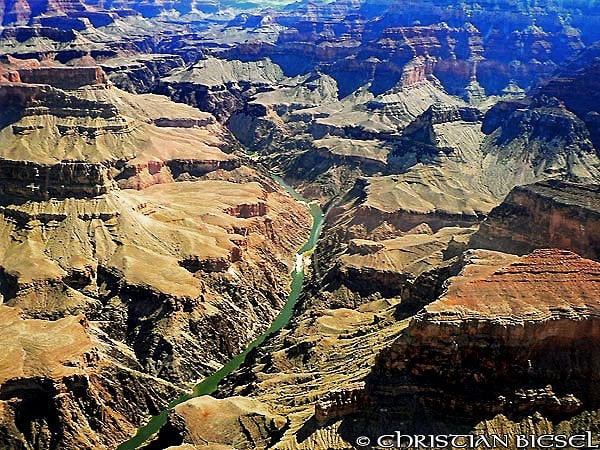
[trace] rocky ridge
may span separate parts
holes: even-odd
[[[248,166],[249,160],[233,153],[232,139],[213,116],[155,95],[131,95],[112,86],[98,67],[14,67],[19,80],[1,82],[2,122],[2,172],[3,203],[0,213],[0,284],[3,304],[15,314],[1,316],[7,327],[12,323],[31,328],[57,327],[88,344],[79,361],[71,362],[62,344],[50,340],[46,348],[30,341],[14,344],[37,361],[39,351],[47,350],[47,368],[1,365],[6,368],[0,391],[6,393],[1,435],[10,445],[73,448],[112,448],[131,434],[143,418],[164,408],[168,401],[242,349],[269,325],[285,301],[294,253],[307,237],[310,213],[262,173]],[[30,396],[41,389],[48,398],[44,410],[31,417]],[[75,316],[85,328],[61,326]],[[138,395],[144,382],[150,386],[150,396]]]
[[[5,107],[2,112],[3,165],[3,191],[7,194],[43,198],[65,195],[85,196],[105,193],[117,186],[138,188],[183,177],[198,176],[220,168],[230,170],[240,166],[239,159],[222,151],[230,151],[231,145],[226,131],[219,127],[211,116],[189,108],[185,110],[156,96],[137,97],[120,91],[109,84],[100,68],[46,67],[48,68],[17,69],[21,82],[0,84],[0,101]],[[191,128],[183,139],[177,130],[181,126]],[[35,83],[44,80],[46,84]]]
[[[514,188],[501,205],[493,209],[471,241],[470,245],[475,248],[483,248],[519,254],[524,254],[536,248],[549,246],[572,250],[585,257],[596,260],[600,260],[598,229],[598,185],[583,185],[553,180]]]

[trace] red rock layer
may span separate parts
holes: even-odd
[[[446,294],[418,314],[401,337],[379,356],[371,391],[395,395],[408,392],[419,393],[429,404],[442,405],[468,413],[517,413],[539,411],[560,415],[572,413],[583,404],[595,406],[600,403],[600,379],[597,368],[600,361],[600,264],[563,250],[538,250],[524,257],[479,250],[467,255],[467,264],[459,276],[452,278]]]
[[[48,84],[63,89],[76,89],[85,85],[91,85],[104,84],[108,81],[106,76],[100,67],[96,66],[88,67],[51,67],[29,68],[19,68],[18,71],[22,82],[32,84]]]
[[[580,257],[568,251],[553,249],[541,249],[518,259],[510,265],[496,269],[492,274],[486,276],[487,268],[475,265],[467,266],[462,275],[455,280],[444,297],[425,308],[425,317],[437,321],[465,320],[472,316],[480,320],[506,320],[512,323],[534,320],[557,320],[561,318],[570,318],[595,317],[600,316],[600,264]]]

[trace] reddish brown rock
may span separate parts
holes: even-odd
[[[260,201],[254,204],[241,204],[227,210],[228,214],[229,214],[235,217],[246,218],[264,216],[268,214],[268,207],[264,202]]]
[[[4,69],[5,68],[0,67],[0,83],[19,83],[21,82],[19,74],[17,71]]]
[[[446,293],[415,316],[408,328],[388,349],[380,354],[370,387],[372,392],[394,396],[410,394],[422,397],[426,403],[470,414],[493,413],[521,414],[538,411],[552,415],[569,415],[584,406],[595,407],[600,404],[598,371],[600,342],[600,264],[563,250],[544,249],[522,257],[480,250],[469,253],[463,271],[451,280]]]
[[[368,393],[365,391],[363,382],[359,382],[339,387],[339,389],[330,391],[315,404],[315,418],[319,423],[324,424],[330,421],[335,420],[350,414],[368,409],[373,406],[373,402]]]
[[[18,23],[26,23],[35,17],[45,14],[52,15],[65,15],[71,13],[85,11],[86,7],[82,1],[78,0],[51,0],[44,2],[38,2],[30,0],[6,0],[2,2],[2,7],[0,11],[0,25],[6,25]]]
[[[426,81],[428,76],[432,74],[435,61],[434,59],[430,58],[417,57],[405,65],[402,73],[401,84],[404,88],[412,86]]]
[[[600,189],[598,185],[584,185],[553,180],[514,188],[501,205],[493,209],[478,231],[473,237],[470,244],[472,248],[484,248],[513,253],[522,254],[541,247],[557,247],[570,250],[588,258],[600,261]]]
[[[83,86],[88,85],[106,84],[108,80],[105,74],[101,68],[97,66],[90,66],[88,67],[51,67],[29,68],[21,68],[17,69],[22,82],[32,84],[47,84],[62,89],[76,89]]]

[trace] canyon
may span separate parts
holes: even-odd
[[[466,2],[361,0],[237,2],[229,0],[186,1],[0,0],[0,330],[6,350],[0,356],[0,447],[10,449],[351,449],[362,435],[373,439],[397,428],[408,434],[577,433],[598,430],[598,300],[600,292],[600,136],[599,85],[600,13],[593,3]],[[255,349],[247,347],[268,329],[284,307],[301,269],[304,288],[287,321]],[[191,393],[240,354],[243,361],[205,396]],[[159,417],[165,421],[135,445],[128,439]],[[319,207],[323,209],[323,230],[313,220]]]
[[[115,448],[149,415],[157,412],[198,378],[244,348],[245,344],[268,326],[284,303],[295,251],[306,238],[310,225],[310,213],[236,150],[230,134],[210,115],[155,95],[133,96],[111,85],[99,67],[40,67],[15,70],[21,80],[0,84],[3,111],[1,182],[3,195],[1,269],[4,326],[18,330],[13,351],[3,354],[5,373],[2,383],[3,420],[2,435],[6,447],[31,446],[38,448]],[[40,395],[45,397],[45,407],[34,413],[30,407]],[[73,344],[51,337],[56,335],[73,336]],[[16,354],[24,359],[21,365],[10,364]]]

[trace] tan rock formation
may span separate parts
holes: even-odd
[[[286,419],[282,416],[273,413],[268,406],[256,400],[242,397],[231,397],[224,399],[218,399],[208,396],[201,396],[187,401],[177,406],[171,414],[167,427],[179,426],[185,448],[196,449],[208,448],[215,449],[232,449],[263,450],[270,447],[287,425]]]
[[[113,448],[132,431],[137,422],[135,417],[146,415],[155,408],[165,406],[161,396],[173,396],[178,391],[175,387],[159,380],[144,377],[113,363],[95,339],[90,324],[83,315],[66,317],[55,321],[24,319],[21,309],[0,305],[0,334],[5,350],[0,357],[0,445],[4,448],[26,448],[34,445],[38,448],[61,448],[106,449]],[[141,392],[151,393],[155,398],[136,398]]]
[[[405,300],[409,299],[413,284],[417,278],[425,273],[437,270],[441,266],[452,264],[451,259],[460,252],[447,252],[450,242],[460,242],[465,247],[469,236],[474,230],[466,228],[456,228],[449,227],[440,229],[437,233],[412,233],[390,239],[386,239],[376,242],[368,240],[356,239],[350,239],[347,252],[339,256],[337,270],[330,274],[353,291],[366,296],[378,291],[383,297],[400,296]]]
[[[46,198],[50,196],[93,196],[105,193],[117,187],[141,189],[156,183],[172,182],[174,178],[198,177],[219,168],[230,170],[240,166],[238,157],[222,152],[230,147],[228,134],[210,115],[154,95],[135,96],[96,82],[104,75],[98,67],[52,68],[19,69],[34,82],[41,80],[71,89],[84,85],[82,89],[65,91],[43,84],[9,83],[0,85],[0,103],[7,107],[2,113],[11,124],[0,130],[3,145],[0,154],[3,160],[0,164],[2,190],[5,194],[26,197]],[[189,129],[184,133],[179,132],[182,127]]]
[[[81,311],[96,315],[102,303],[115,295],[122,298],[114,306],[118,310],[122,309],[121,301],[139,300],[141,319],[148,307],[161,315],[172,309],[167,315],[182,310],[193,310],[198,323],[215,320],[214,327],[220,328],[223,321],[235,328],[258,320],[264,328],[285,298],[288,267],[285,259],[278,259],[281,252],[290,255],[301,245],[308,223],[308,212],[288,197],[276,192],[267,193],[260,183],[241,184],[214,180],[156,185],[141,191],[119,191],[94,199],[53,200],[6,206],[3,212],[0,228],[5,239],[0,246],[0,263],[4,276],[3,292],[6,302],[24,307],[30,314],[46,317]],[[230,331],[227,345],[218,343],[207,353],[212,344],[197,343],[205,348],[193,358],[209,366],[218,353],[238,352],[253,331],[241,330],[240,340],[234,339]],[[271,286],[262,292],[271,299],[259,306],[255,293],[244,290],[223,295],[221,284],[240,285],[245,276],[251,276],[254,290],[265,282]],[[231,216],[231,209],[245,211],[251,204],[268,206],[269,214]],[[217,321],[217,315],[234,307],[234,302],[250,302],[244,310]],[[134,333],[130,338],[146,340],[151,332],[118,326],[123,333]],[[182,378],[189,369],[177,369],[178,363],[163,376]],[[185,354],[192,352],[184,338],[180,343]],[[152,366],[159,358],[139,355]],[[182,359],[181,364],[190,368],[195,364]],[[171,335],[177,342],[181,339],[172,331],[162,336]],[[267,264],[272,268],[263,274],[262,264]],[[298,234],[294,230],[301,223],[304,227]],[[174,330],[177,326],[174,320],[169,327]],[[21,236],[16,242],[10,236]]]
[[[9,357],[20,363],[11,368],[7,360],[0,364],[0,390],[1,395],[0,447],[47,445],[51,448],[111,449],[129,437],[145,417],[164,408],[182,389],[220,366],[266,329],[285,302],[295,252],[307,238],[311,220],[308,210],[262,173],[241,164],[245,159],[234,154],[229,134],[211,115],[155,95],[131,95],[103,83],[98,67],[22,68],[24,81],[1,83],[0,176],[3,198],[0,214],[0,291],[3,303],[22,310],[26,319],[0,317],[10,322],[3,329],[17,334],[5,340]],[[33,393],[43,391],[44,404],[39,413],[32,403]],[[91,320],[90,331],[81,332],[80,320]],[[144,395],[141,386],[148,380],[149,393]],[[44,335],[61,336],[61,342]]]

